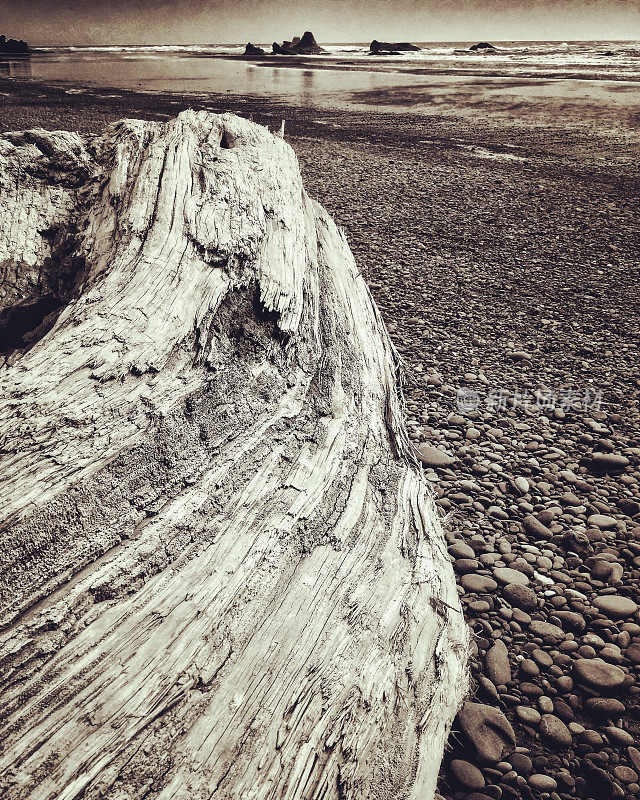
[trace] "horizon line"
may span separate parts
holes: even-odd
[[[157,42],[153,44],[113,42],[91,43],[87,42],[61,43],[46,42],[32,45],[34,47],[61,47],[84,46],[113,47],[118,46],[123,47],[188,46],[207,46],[240,45],[244,42],[234,42],[230,41],[220,42],[206,41],[208,42]],[[576,43],[591,42],[595,43],[606,42],[636,42],[640,43],[640,39],[607,38],[599,39],[571,39],[562,37],[555,39],[490,39],[496,43]],[[475,39],[445,39],[423,40],[417,39],[407,40],[395,39],[395,42],[405,41],[414,43],[431,44],[463,44],[476,41]],[[346,41],[335,41],[317,40],[319,44],[331,45],[358,45],[374,40]],[[267,43],[267,40],[249,39],[260,44]]]

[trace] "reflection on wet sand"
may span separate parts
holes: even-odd
[[[29,57],[13,58],[4,57],[0,56],[0,76],[4,77],[19,78],[28,78],[32,77],[31,59]]]
[[[302,88],[301,97],[303,105],[308,106],[313,106],[313,96],[315,88],[314,74],[313,70],[308,69],[302,71]]]
[[[79,52],[43,52],[28,58],[3,57],[0,61],[0,76],[62,82],[72,85],[68,92],[91,91],[90,87],[209,96],[215,94],[248,98],[275,99],[307,109],[371,110],[426,115],[445,112],[454,116],[497,115],[506,124],[519,124],[526,117],[529,124],[545,125],[571,118],[575,124],[605,124],[612,130],[637,128],[640,117],[640,80],[606,80],[600,77],[600,69],[591,73],[587,81],[575,76],[539,74],[535,77],[520,75],[495,75],[495,65],[489,67],[489,74],[423,74],[425,69],[405,64],[404,71],[381,71],[369,63],[353,70],[343,63],[343,69],[320,69],[320,62],[300,63],[294,69],[290,63],[268,62],[254,63],[232,58],[199,57],[193,54],[189,58],[170,53],[137,52],[133,47],[128,53],[83,50]]]
[[[612,129],[637,128],[640,109],[640,84],[636,82],[586,81],[564,79],[512,80],[490,77],[481,79],[447,75],[434,77],[428,82],[417,82],[412,86],[379,87],[351,92],[347,98],[357,108],[375,108],[380,110],[426,114],[443,113],[472,118],[479,113],[501,118],[502,122],[516,124],[527,118],[530,124],[535,118],[540,125],[550,124],[555,120],[563,120],[565,125],[570,120],[606,125]]]

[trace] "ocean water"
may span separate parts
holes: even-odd
[[[407,52],[391,56],[370,56],[368,43],[321,45],[328,51],[327,55],[305,57],[319,65],[332,63],[342,69],[363,68],[379,71],[413,71],[417,69],[460,69],[483,73],[489,70],[498,70],[501,74],[515,75],[532,71],[542,74],[568,73],[581,74],[595,73],[609,77],[636,80],[640,79],[640,41],[582,41],[578,42],[495,42],[493,51],[470,51],[471,42],[416,43],[423,49],[416,52]],[[244,51],[244,44],[217,45],[66,47],[52,48],[38,55],[38,59],[70,65],[84,61],[111,60],[114,56],[124,60],[145,61],[164,61],[182,58],[204,58],[241,55]],[[263,47],[269,52],[272,45],[262,42]]]
[[[640,119],[640,42],[494,42],[495,51],[469,51],[470,42],[419,43],[423,49],[394,56],[369,56],[368,43],[323,45],[329,53],[300,61],[247,61],[236,57],[244,52],[244,45],[54,47],[35,53],[29,60],[0,60],[0,76],[69,83],[69,91],[83,91],[82,87],[203,95],[212,93],[271,98],[312,108],[373,107],[390,111],[407,110],[430,113],[435,106],[456,113],[481,109],[523,114],[543,110],[552,116],[584,108],[586,114],[610,116],[612,124]]]

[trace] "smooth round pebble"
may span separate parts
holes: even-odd
[[[558,786],[557,782],[549,776],[537,773],[528,777],[528,782],[531,787],[532,788],[542,792],[551,792],[556,790]]]
[[[437,468],[448,467],[452,465],[455,461],[450,455],[439,449],[428,445],[423,445],[417,448],[417,455],[419,460],[427,467]]]
[[[616,779],[623,783],[635,783],[638,779],[638,773],[632,769],[623,765],[620,765],[614,768],[613,773]]]
[[[524,723],[530,725],[537,725],[541,719],[541,715],[537,710],[527,706],[518,706],[515,710],[516,716]]]
[[[483,790],[486,784],[485,779],[482,773],[476,766],[465,760],[455,759],[450,762],[451,772],[459,783],[466,788],[473,791]]]
[[[533,765],[530,757],[523,753],[516,752],[510,755],[508,761],[516,772],[521,775],[527,775],[531,773],[533,768]]]
[[[494,591],[497,587],[496,581],[487,576],[475,574],[464,574],[460,580],[460,582],[464,589],[470,592],[476,592],[481,593]]]
[[[533,589],[519,583],[508,583],[502,587],[502,593],[505,599],[513,606],[524,611],[534,611],[537,607],[537,596]]]
[[[556,639],[563,639],[565,635],[563,630],[559,626],[538,620],[532,620],[529,627],[532,634],[543,638],[548,637]]]
[[[504,585],[515,584],[522,586],[528,585],[530,579],[523,573],[518,570],[507,567],[497,567],[493,569],[492,573],[495,579]]]
[[[602,613],[611,619],[620,619],[631,616],[638,610],[638,605],[630,598],[619,595],[603,595],[595,598],[592,602],[594,606]]]
[[[621,687],[625,681],[625,673],[620,667],[607,663],[599,658],[582,658],[574,661],[574,670],[578,678],[585,683],[597,689],[606,690],[614,690]]]
[[[616,519],[610,516],[601,514],[595,514],[588,517],[587,522],[588,526],[593,526],[603,530],[607,530],[616,527]]]
[[[542,736],[553,745],[559,748],[568,748],[572,743],[572,737],[571,733],[565,724],[557,716],[550,714],[544,714],[541,719],[539,730]]]

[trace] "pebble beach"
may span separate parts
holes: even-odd
[[[636,798],[640,792],[640,264],[638,155],[640,113],[623,108],[604,116],[592,105],[510,111],[503,102],[470,104],[459,110],[434,106],[430,113],[382,109],[374,101],[362,110],[328,110],[234,96],[195,96],[127,91],[72,90],[61,84],[0,78],[0,125],[4,131],[36,127],[97,132],[122,116],[164,120],[187,107],[239,113],[278,130],[285,120],[285,137],[297,153],[308,193],[328,209],[345,233],[405,365],[405,403],[410,434],[441,513],[465,615],[473,633],[472,692],[454,724],[441,772],[439,794],[448,800],[585,799]]]

